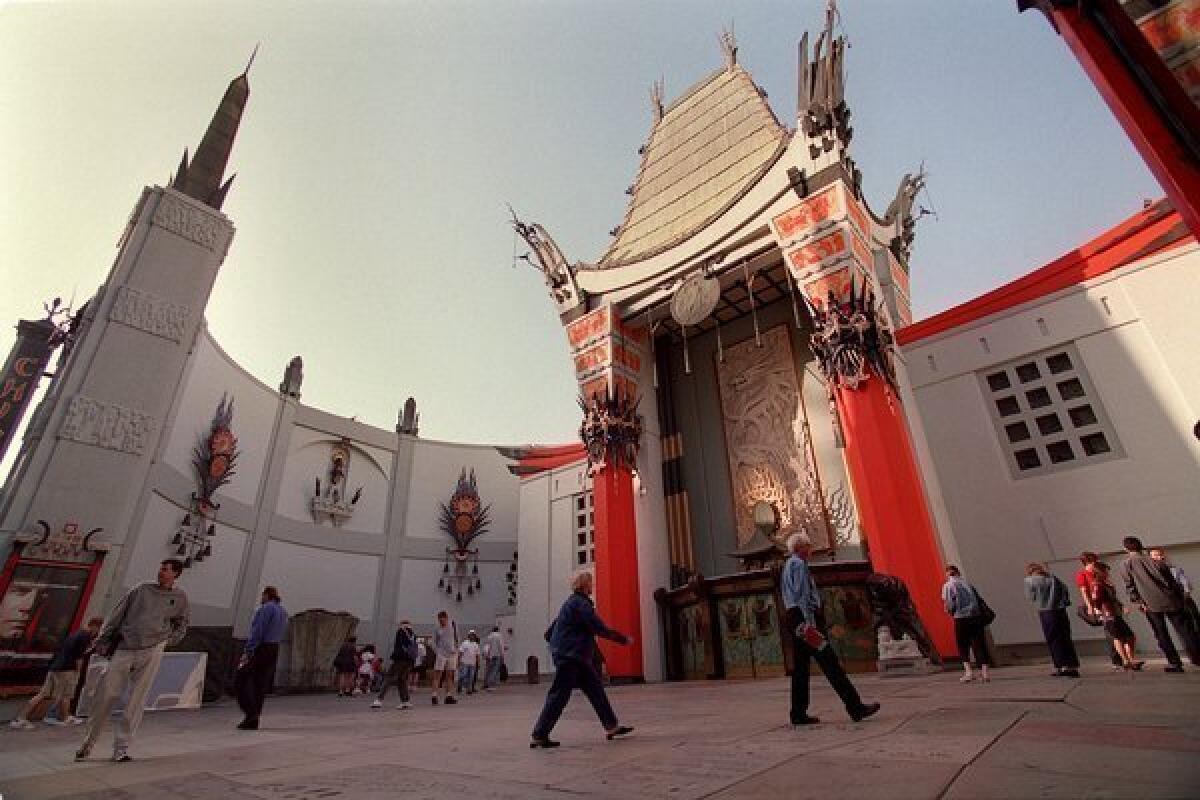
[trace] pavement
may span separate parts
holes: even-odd
[[[814,675],[812,710],[824,724],[794,730],[787,722],[788,680],[671,683],[613,687],[608,691],[622,722],[637,728],[628,739],[607,742],[587,701],[577,693],[554,734],[563,744],[556,750],[529,750],[528,733],[548,686],[509,683],[496,692],[465,697],[459,705],[432,707],[426,688],[414,694],[414,710],[394,710],[392,695],[382,712],[369,709],[369,699],[302,694],[269,698],[259,732],[234,730],[241,716],[232,700],[195,710],[147,713],[133,749],[133,763],[108,762],[110,734],[106,733],[88,762],[71,761],[82,731],[44,726],[28,733],[0,728],[0,796],[4,800],[171,800],[213,798],[236,800],[375,800],[384,798],[562,800],[573,798],[959,798],[1200,798],[1200,668],[1180,675],[1164,674],[1158,661],[1136,674],[1111,673],[1104,662],[1085,663],[1083,679],[1049,677],[1049,667],[1025,666],[995,670],[991,683],[960,684],[957,672],[915,677],[853,676],[865,700],[881,700],[883,711],[862,723],[850,723],[822,677]],[[0,704],[0,720],[13,717],[16,703]]]

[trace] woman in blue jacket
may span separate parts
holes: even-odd
[[[542,711],[532,732],[530,748],[549,748],[559,746],[559,742],[550,739],[550,734],[567,704],[574,689],[580,688],[591,703],[603,726],[609,740],[633,732],[633,727],[620,725],[604,691],[600,676],[593,665],[593,656],[596,648],[595,637],[600,636],[625,645],[633,643],[631,638],[607,627],[595,611],[591,595],[593,591],[593,575],[587,571],[575,576],[572,582],[572,594],[564,603],[546,634],[556,672]]]

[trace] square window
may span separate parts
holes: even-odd
[[[1011,384],[1010,380],[1006,372],[997,372],[987,376],[987,381],[991,390],[995,392],[1010,388]]]
[[[1049,370],[1053,374],[1059,374],[1074,369],[1071,360],[1067,353],[1063,352],[1046,357],[1046,364]]]
[[[1084,452],[1088,456],[1093,456],[1111,452],[1111,449],[1104,434],[1099,432],[1081,437],[1080,442]]]
[[[1073,426],[1077,428],[1097,424],[1098,420],[1094,411],[1090,405],[1083,405],[1069,409],[1069,413]]]
[[[586,546],[587,542],[587,534],[582,532],[577,534],[577,538],[578,546]]]
[[[1068,401],[1086,396],[1081,382],[1077,377],[1056,383],[1061,397],[1064,401]]]
[[[576,497],[576,505],[577,509],[582,510],[585,508],[585,497],[581,495]]]
[[[1057,433],[1063,430],[1063,426],[1057,414],[1053,413],[1038,417],[1037,416],[1036,421],[1039,430],[1042,435],[1048,435]]]
[[[1032,362],[1020,365],[1015,368],[1018,377],[1022,383],[1028,383],[1037,380],[1041,378],[1041,374],[1036,364]]]
[[[1051,405],[1052,399],[1048,391],[1044,388],[1039,387],[1025,393],[1026,398],[1031,408],[1036,409]]]
[[[1041,466],[1041,462],[1037,452],[1034,448],[1015,451],[1014,456],[1018,467],[1022,470],[1034,469]]]
[[[1010,416],[1019,413],[1020,409],[1016,397],[1010,396],[996,400],[996,406],[1001,416]]]
[[[1005,426],[1005,429],[1009,442],[1015,443],[1027,440],[1031,437],[1027,424],[1023,421],[1019,421]]]
[[[1047,453],[1052,463],[1061,463],[1073,460],[1075,456],[1073,451],[1069,442],[1064,440],[1051,443],[1046,446]]]
[[[576,527],[581,528],[586,526],[586,516],[577,516]]]
[[[586,553],[581,551],[577,553],[577,563],[580,565],[585,565],[587,562],[587,558]]]

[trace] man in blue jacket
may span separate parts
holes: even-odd
[[[604,691],[600,676],[593,665],[593,655],[596,649],[595,636],[599,636],[627,645],[632,643],[632,638],[608,628],[595,611],[591,596],[593,589],[593,575],[582,571],[572,581],[572,594],[563,604],[556,619],[546,633],[556,672],[542,711],[532,732],[530,748],[550,748],[559,746],[559,742],[549,739],[550,734],[567,704],[574,689],[580,688],[590,701],[602,724],[609,740],[633,732],[633,727],[620,725]]]
[[[281,598],[276,587],[269,586],[263,589],[260,605],[252,617],[250,633],[236,671],[235,680],[238,702],[245,719],[236,727],[243,730],[257,730],[266,694],[271,686],[276,667],[279,645],[285,634],[288,616],[281,604]]]

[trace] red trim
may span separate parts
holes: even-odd
[[[609,674],[614,677],[639,678],[644,676],[641,643],[641,614],[634,492],[630,469],[607,466],[594,477],[595,589],[598,613],[608,626],[634,638],[633,644],[626,646],[602,640],[601,645]]]
[[[20,561],[20,553],[24,547],[24,542],[15,542],[10,553],[0,574],[0,598],[3,598],[6,593],[18,562]]]
[[[106,553],[98,551],[94,562],[88,566],[90,570],[89,576],[82,593],[81,599],[69,629],[72,633],[80,628],[101,569]]]
[[[586,449],[581,442],[572,444],[549,446],[536,446],[524,451],[513,470],[523,478],[531,477],[545,471],[580,462],[586,459]]]
[[[896,331],[897,343],[904,345],[969,324],[983,318],[1090,280],[1158,252],[1192,243],[1196,240],[1182,223],[1180,215],[1164,201],[1159,201],[1080,247],[1025,276],[965,303]]]

